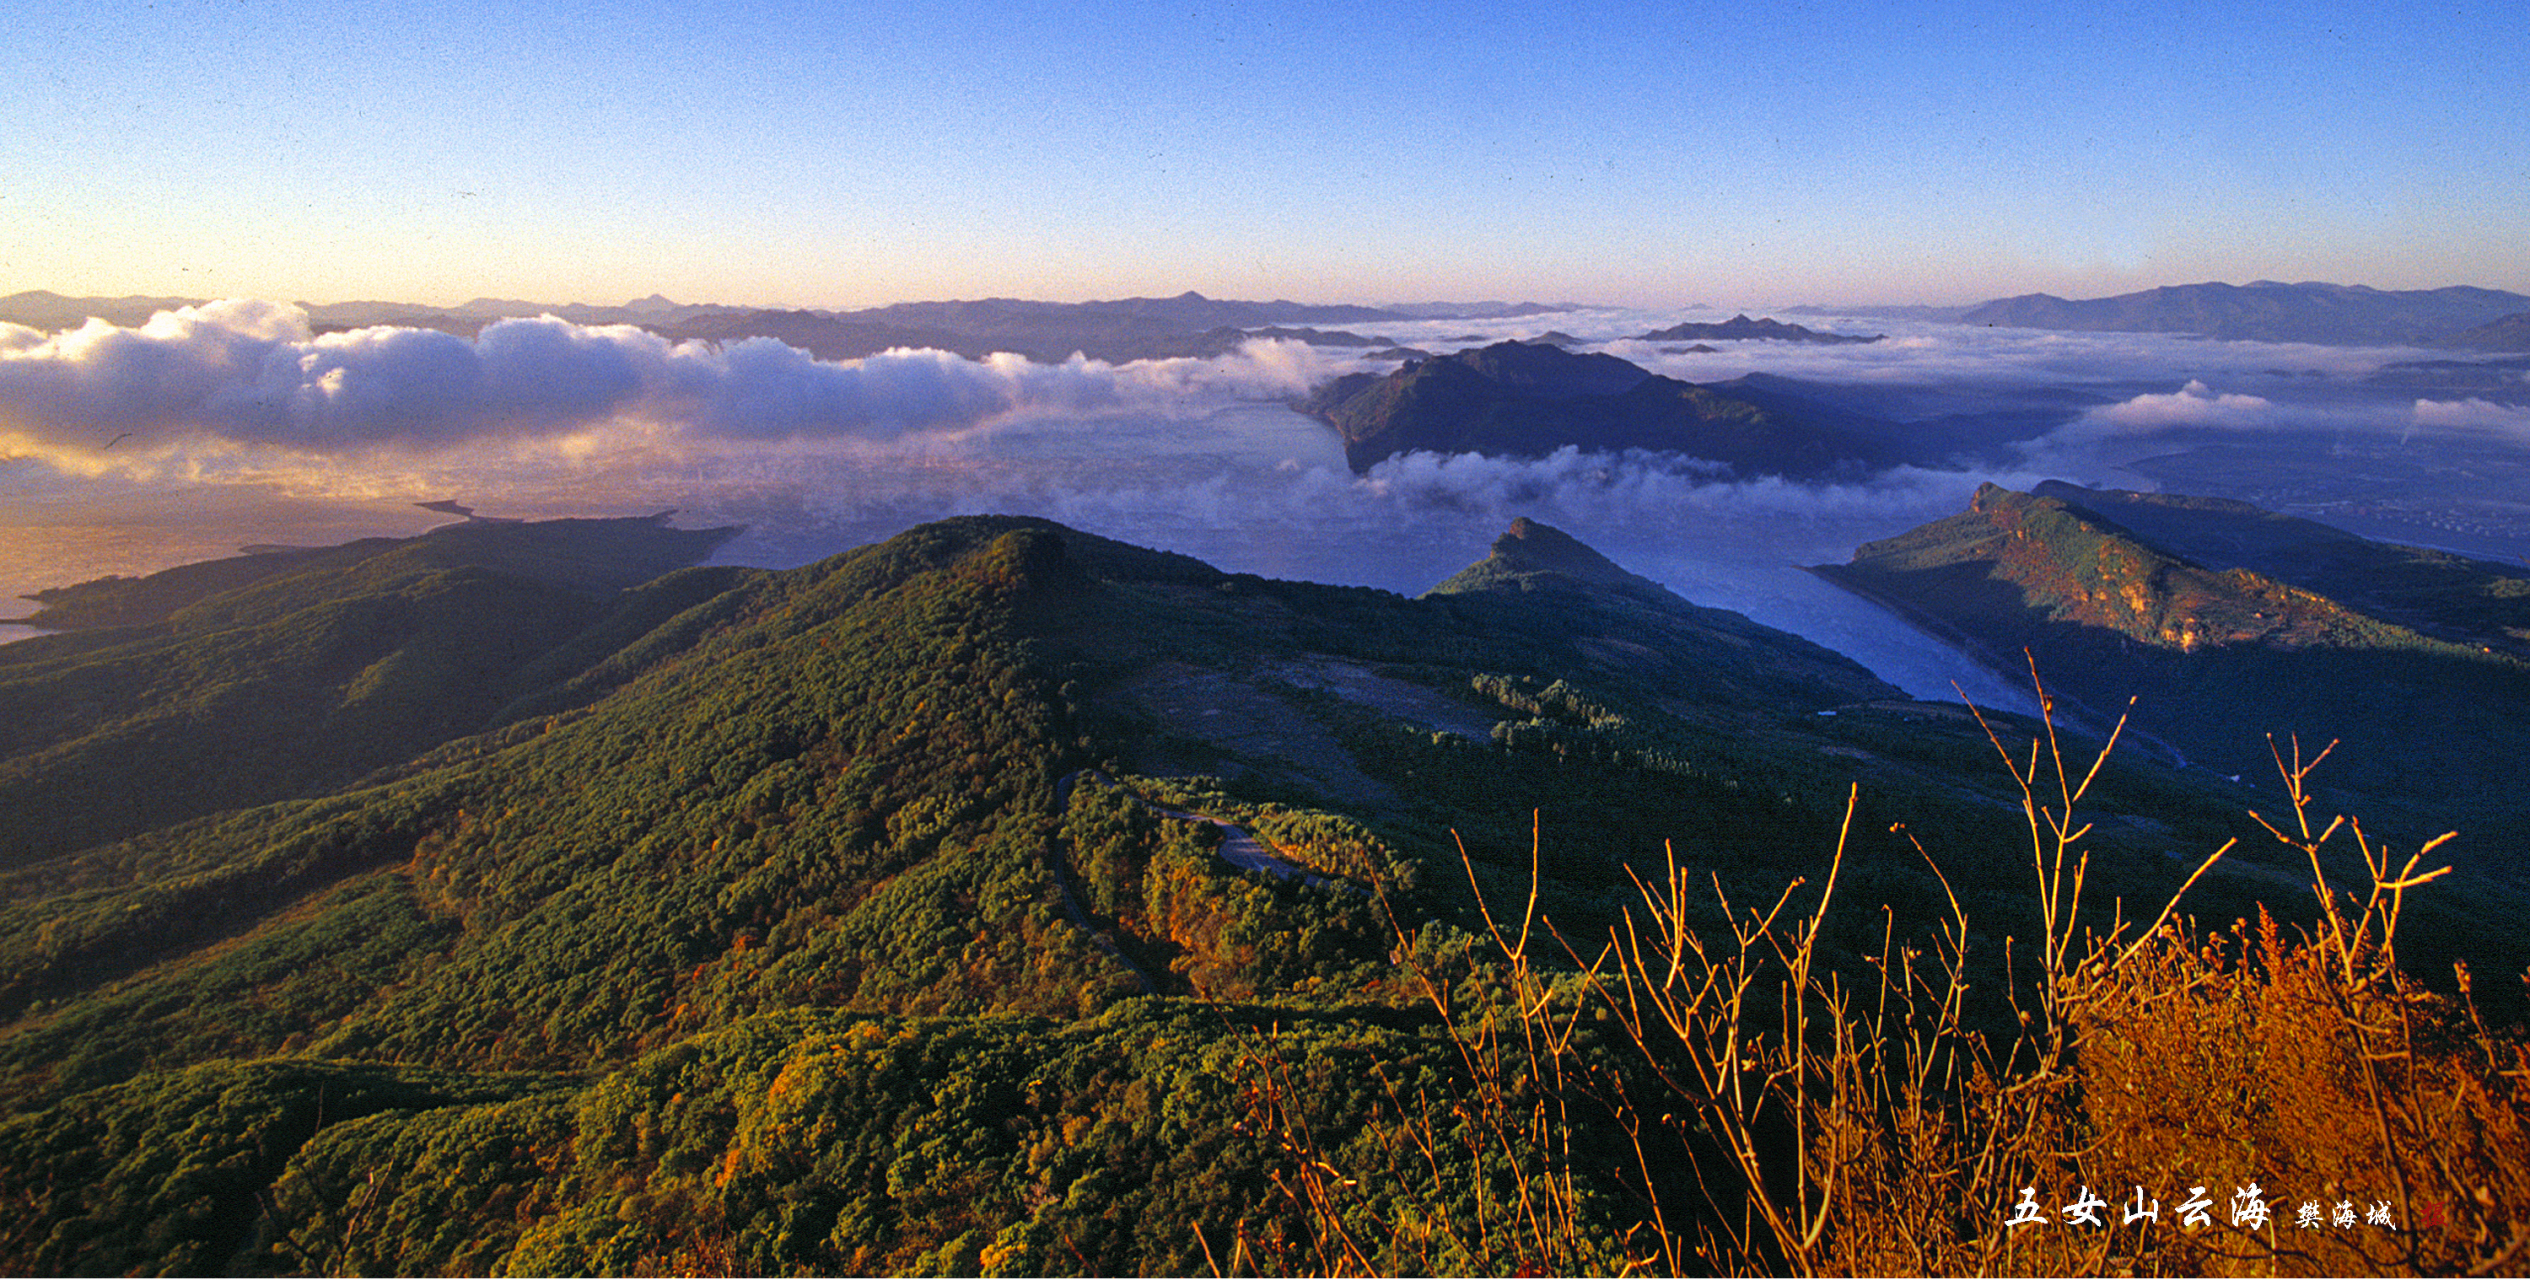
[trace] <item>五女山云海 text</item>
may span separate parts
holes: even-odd
[[[2233,1227],[2260,1231],[2271,1224],[2307,1230],[2351,1229],[2359,1225],[2399,1229],[2390,1201],[2376,1200],[2361,1206],[2354,1200],[2336,1200],[2331,1206],[2312,1198],[2288,1208],[2289,1196],[2270,1199],[2256,1182],[2236,1188],[2227,1206],[2217,1206],[2204,1186],[2190,1186],[2188,1196],[2170,1209],[2170,1221],[2187,1228],[2213,1226],[2219,1212]],[[2053,1209],[2039,1202],[2036,1186],[2024,1187],[2004,1225],[2011,1227],[2050,1225],[2101,1227],[2162,1222],[2163,1204],[2138,1185],[2123,1205],[2115,1208],[2085,1185],[2073,1200]],[[2419,1206],[2419,1219],[2430,1218],[2436,1205]]]

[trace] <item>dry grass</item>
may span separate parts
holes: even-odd
[[[1383,1119],[1355,1137],[1348,1166],[1308,1121],[1308,1092],[1293,1081],[1268,1036],[1250,1058],[1249,1095],[1258,1128],[1286,1157],[1274,1180],[1288,1204],[1301,1209],[1310,1228],[1301,1239],[1236,1237],[1230,1255],[1210,1254],[1216,1270],[1236,1274],[1567,1275],[1638,1269],[1576,1179],[1576,1137],[1589,1129],[1577,1107],[1605,1108],[1606,1072],[1577,1047],[1589,1007],[1579,975],[1538,969],[1528,959],[1537,917],[1534,891],[1515,933],[1487,912],[1488,939],[1499,963],[1477,967],[1466,953],[1425,960],[1401,928],[1400,954],[1422,1000],[1439,1012],[1452,1088],[1437,1088],[1429,1072],[1408,1083],[1378,1069]]]
[[[1514,929],[1487,914],[1494,981],[1477,1000],[1423,964],[1412,966],[1464,1069],[1453,1096],[1395,1095],[1370,1148],[1390,1155],[1342,1169],[1310,1134],[1261,1045],[1256,1092],[1261,1128],[1287,1151],[1282,1189],[1312,1225],[1308,1246],[1214,1258],[1228,1270],[1323,1273],[2152,1274],[2496,1274],[2530,1269],[2530,1048],[2483,1025],[2460,969],[2458,1000],[2427,993],[2399,968],[2395,943],[2403,895],[2448,870],[2419,871],[2438,839],[2400,860],[2350,819],[2314,820],[2306,780],[2321,758],[2276,757],[2293,812],[2260,824],[2307,859],[2319,908],[2308,926],[2287,929],[2269,915],[2208,934],[2178,913],[2179,899],[2231,846],[2214,852],[2149,924],[2081,925],[2087,827],[2075,815],[2116,740],[2087,761],[2070,760],[2051,720],[2023,750],[1986,730],[2022,793],[2042,938],[2003,944],[2009,979],[1992,991],[1971,984],[1970,927],[1955,895],[1935,937],[1907,942],[1887,926],[1863,973],[1831,972],[1818,943],[1844,861],[1843,838],[1814,903],[1795,910],[1797,880],[1768,907],[1742,906],[1672,863],[1604,942],[1577,947],[1527,905]],[[2352,846],[2371,882],[2356,893],[2332,885],[2323,866]],[[1530,952],[1552,936],[1571,970],[1535,968]],[[2099,1225],[2070,1221],[2086,1201]]]

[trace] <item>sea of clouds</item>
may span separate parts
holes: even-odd
[[[1477,558],[1514,515],[1554,523],[1696,602],[1735,609],[1851,654],[1914,693],[2009,702],[2013,693],[1936,644],[1800,570],[1963,507],[1981,481],[2022,488],[2046,478],[2150,488],[2124,466],[2184,433],[2330,430],[2530,443],[2530,409],[2480,396],[2423,398],[2378,392],[2367,376],[2420,352],[1989,329],[1855,317],[1807,324],[1890,336],[1850,347],[1735,341],[1706,354],[1634,336],[1702,313],[1592,311],[1497,322],[1437,321],[1360,327],[1432,351],[1555,328],[1663,374],[1705,383],[1760,372],[1853,388],[1902,418],[2070,403],[2054,427],[1952,467],[1907,467],[1836,485],[1734,478],[1722,467],[1680,455],[1559,453],[1537,461],[1412,454],[1353,475],[1332,431],[1287,407],[1314,386],[1353,369],[1387,369],[1349,350],[1262,339],[1222,358],[1046,364],[906,349],[848,362],[822,361],[771,339],[677,344],[632,327],[584,327],[550,317],[500,321],[473,338],[387,327],[317,335],[297,306],[239,299],[161,313],[137,329],[96,322],[55,334],[0,324],[0,586],[16,591],[221,555],[244,543],[323,543],[363,534],[412,534],[443,520],[410,504],[452,497],[495,515],[625,514],[679,508],[679,524],[746,524],[724,557],[773,567],[801,563],[949,514],[1040,514],[1095,533],[1197,555],[1227,569],[1416,592]]]

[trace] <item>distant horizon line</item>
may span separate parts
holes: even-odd
[[[480,294],[452,304],[382,296],[352,297],[318,301],[297,297],[282,297],[254,291],[198,294],[125,293],[67,293],[37,286],[0,295],[0,303],[39,296],[68,302],[91,301],[128,303],[150,301],[193,303],[233,299],[286,302],[296,305],[335,307],[377,304],[426,306],[445,310],[481,305],[629,309],[649,304],[678,307],[715,307],[750,310],[802,310],[843,312],[928,304],[1014,302],[1077,306],[1135,302],[1195,301],[1268,305],[1353,306],[1375,309],[1418,307],[1529,306],[1569,310],[1634,310],[1660,307],[1629,303],[1487,299],[1399,299],[1383,301],[1305,301],[1293,298],[1234,298],[1187,290],[1172,294],[1137,294],[1075,300],[999,293],[960,297],[910,298],[865,305],[819,305],[782,300],[738,303],[673,299],[657,291],[621,302],[554,301]],[[1664,304],[1700,308],[1703,303]]]
[[[1359,308],[1384,311],[1448,308],[1536,309],[1537,313],[1595,311],[1727,311],[1739,309],[1878,312],[1965,312],[1988,303],[2043,298],[2082,302],[2134,297],[2169,288],[2320,288],[2393,295],[2469,290],[2530,296],[2530,292],[2488,285],[2457,283],[2424,288],[2392,288],[2318,280],[2284,281],[2260,277],[2236,284],[2227,280],[2194,280],[2079,297],[2040,290],[1992,295],[1968,302],[1881,301],[1717,302],[1703,300],[1662,303],[1486,298],[1364,301],[1218,297],[1191,288],[1174,294],[1131,294],[1078,300],[996,293],[965,297],[909,298],[870,304],[819,305],[783,300],[752,302],[684,301],[656,291],[620,302],[554,301],[479,293],[458,302],[436,302],[380,295],[321,300],[251,291],[192,294],[128,293],[66,293],[40,286],[0,295],[0,304],[49,298],[65,304],[86,303],[196,305],[228,300],[279,302],[310,309],[394,306],[452,314],[491,315],[490,309],[536,309],[532,314],[566,310],[611,311],[657,310],[800,311],[841,315],[909,306],[1006,303],[1083,307],[1132,303],[1177,302]],[[1419,317],[1401,314],[1399,320],[1509,318],[1474,315]]]

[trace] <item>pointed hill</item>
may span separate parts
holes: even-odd
[[[1813,571],[1906,617],[2004,673],[2025,670],[2025,649],[2051,687],[2101,726],[2134,698],[2134,725],[2215,771],[2255,776],[2272,770],[2263,735],[2298,736],[2309,752],[2338,741],[2337,762],[2323,775],[2368,814],[2391,804],[2453,826],[2472,816],[2485,820],[2466,848],[2491,849],[2520,821],[2516,797],[2530,780],[2530,671],[2521,643],[2530,633],[2530,576],[2452,556],[2367,542],[2334,529],[2227,501],[2088,490],[2061,484],[2030,495],[1985,485],[1967,511],[1857,549],[1852,562]]]
[[[1517,517],[1506,532],[1494,542],[1487,557],[1432,588],[1432,594],[1455,594],[1486,590],[1583,590],[1596,586],[1634,594],[1667,592],[1657,584],[1628,571],[1568,534],[1524,517]]]
[[[1360,473],[1386,458],[1415,451],[1537,458],[1569,446],[1593,453],[1640,449],[1682,453],[1727,465],[1739,473],[1814,477],[1895,460],[1888,446],[1791,406],[1770,407],[1726,391],[1659,376],[1609,354],[1568,352],[1550,343],[1504,342],[1405,364],[1387,375],[1360,373],[1340,377],[1314,393],[1300,407],[1340,432],[1351,468]]]

